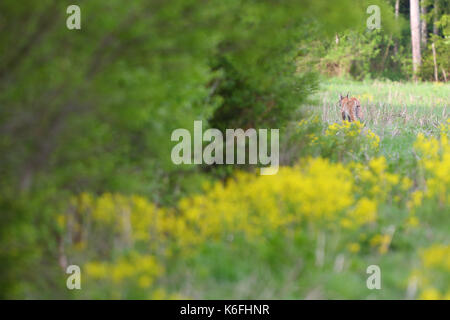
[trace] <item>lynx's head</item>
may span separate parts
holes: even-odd
[[[341,94],[339,94],[339,106],[343,107],[342,106],[342,104],[347,98],[348,100],[349,94],[348,92],[346,96],[344,96]]]

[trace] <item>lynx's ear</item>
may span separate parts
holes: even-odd
[[[343,98],[342,94],[340,92],[339,97],[339,99],[342,100]]]
[[[349,92],[348,92],[346,97],[348,98],[349,96]]]

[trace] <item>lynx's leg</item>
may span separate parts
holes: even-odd
[[[349,114],[345,111],[342,112],[342,117],[344,121],[351,121],[351,118]]]
[[[350,112],[350,116],[351,120],[349,121],[356,121],[356,105],[354,101],[352,101],[352,102],[349,109],[351,110],[349,110]]]

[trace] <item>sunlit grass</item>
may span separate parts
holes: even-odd
[[[342,121],[339,104],[339,94],[357,97],[360,101],[363,109],[365,125],[377,134],[381,140],[381,153],[391,160],[403,162],[412,157],[412,144],[417,134],[422,133],[428,136],[437,134],[442,123],[446,122],[450,115],[450,84],[442,83],[412,83],[371,81],[361,82],[339,79],[331,79],[321,84],[319,91],[313,96],[311,105],[306,106],[307,112],[318,114],[324,122],[331,124]]]

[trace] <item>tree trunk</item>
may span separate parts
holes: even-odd
[[[426,48],[427,40],[427,24],[426,17],[427,11],[426,0],[421,0],[420,6],[421,14],[421,21],[420,19],[421,25],[421,40],[422,48]]]
[[[396,0],[395,5],[395,18],[397,22],[398,20],[399,12],[399,8],[400,0]],[[398,51],[398,39],[396,39],[394,45],[394,53],[397,57]]]
[[[438,35],[438,29],[437,25],[439,9],[438,2],[440,0],[434,0],[434,6],[433,23],[433,33],[434,35]]]
[[[411,35],[412,49],[413,71],[413,77],[416,82],[417,80],[417,76],[421,62],[420,34],[420,17],[419,0],[410,0],[410,19]]]
[[[438,78],[438,70],[436,56],[435,44],[433,40],[432,45],[433,60],[434,66],[434,74],[435,80],[437,83],[439,79]]]

